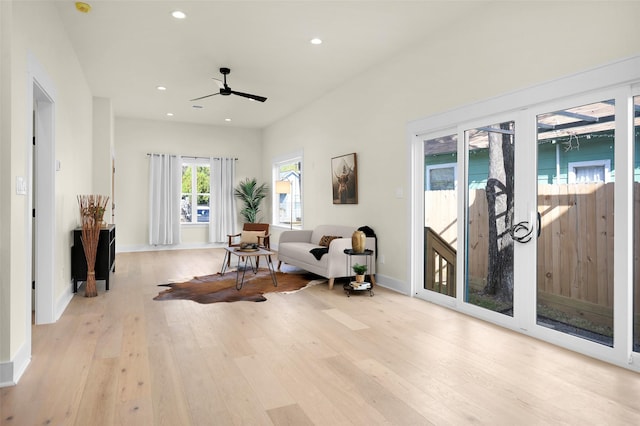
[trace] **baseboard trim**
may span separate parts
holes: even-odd
[[[73,297],[73,280],[71,280],[67,289],[57,300],[56,302],[55,319],[55,323],[59,320],[64,312],[71,301]]]
[[[194,243],[192,244],[164,245],[140,245],[120,246],[116,246],[116,253],[136,252],[153,251],[180,250],[195,249],[222,248],[228,246],[224,243]]]
[[[23,344],[12,361],[4,362],[0,363],[0,388],[11,386],[15,386],[26,370],[31,360],[31,356],[29,347]]]
[[[375,274],[376,280],[376,285],[395,291],[404,295],[410,296],[410,292],[407,287],[407,284],[403,282],[387,276],[377,273]]]
[[[12,386],[16,384],[13,379],[13,362],[0,362],[0,388],[5,387]]]

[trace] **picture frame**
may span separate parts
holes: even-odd
[[[356,152],[340,156],[331,158],[331,176],[333,200],[333,204],[358,204],[357,160]]]

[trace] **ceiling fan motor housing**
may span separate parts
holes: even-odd
[[[223,73],[224,79],[224,87],[220,89],[220,94],[224,96],[228,96],[231,95],[231,88],[227,85],[226,78],[226,74],[227,76],[230,72],[230,68],[225,67],[221,67],[219,70],[222,75]]]

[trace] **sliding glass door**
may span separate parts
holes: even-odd
[[[412,250],[419,254],[412,269],[412,288],[417,296],[491,322],[618,365],[640,371],[640,70],[640,59],[624,62],[476,104],[411,123],[408,129],[414,155],[414,205]]]
[[[536,323],[542,326],[608,346],[613,346],[614,288],[614,203],[615,181],[615,103],[613,99],[603,99],[596,102],[569,107],[537,115],[538,185],[537,201],[541,227],[537,248],[537,284]]]
[[[432,292],[455,298],[456,293],[458,226],[457,216],[458,200],[457,190],[458,174],[458,137],[455,133],[425,139],[423,143],[424,161],[424,208],[423,251],[424,273],[421,288],[416,288],[416,293],[420,295]]]
[[[464,132],[467,159],[466,200],[466,259],[465,302],[505,315],[513,316],[514,277],[514,241],[512,233],[514,225],[514,205],[515,201],[514,180],[515,124],[513,120],[474,128]]]

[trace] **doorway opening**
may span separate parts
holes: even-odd
[[[33,296],[34,305],[28,308],[28,323],[42,324],[55,322],[56,317],[54,285],[55,281],[55,174],[55,149],[54,118],[55,104],[53,96],[53,87],[38,65],[32,64],[32,104],[30,117],[33,121],[29,127],[32,132],[28,142],[32,147],[29,165],[31,179],[29,205],[28,234],[32,237],[28,240],[27,254],[30,259],[28,262],[31,278],[28,283],[29,300]]]

